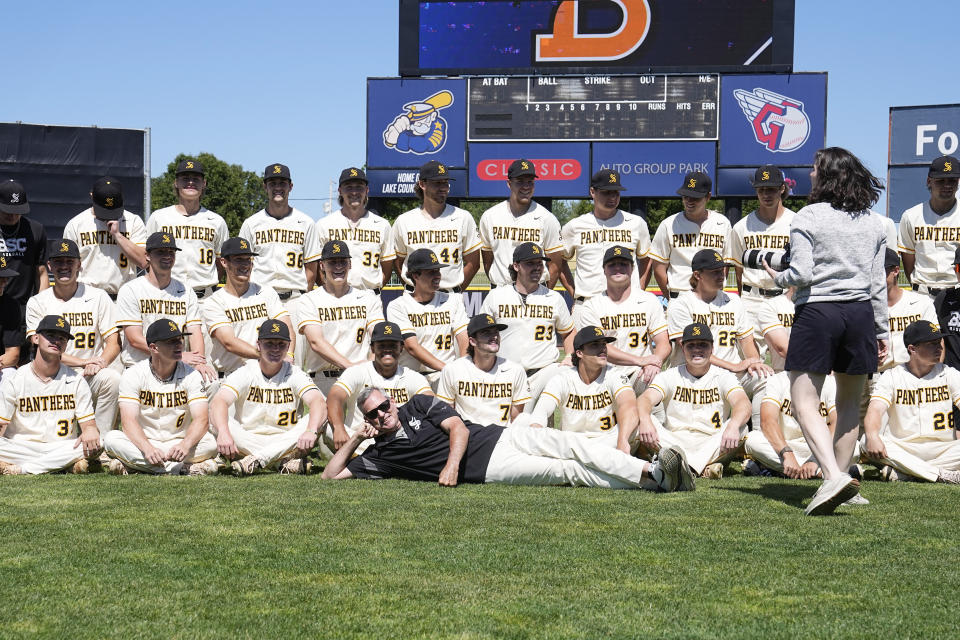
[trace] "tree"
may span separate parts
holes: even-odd
[[[222,216],[226,221],[231,237],[237,236],[244,219],[266,206],[267,201],[261,177],[257,173],[245,170],[239,165],[226,163],[209,153],[201,153],[196,157],[185,154],[178,154],[168,166],[166,172],[151,179],[151,206],[152,210],[176,204],[177,198],[174,186],[176,165],[183,159],[192,158],[200,161],[204,168],[207,186],[201,200],[204,206]]]

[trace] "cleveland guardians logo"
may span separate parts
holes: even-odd
[[[752,127],[754,136],[757,142],[773,152],[789,152],[797,150],[807,141],[811,128],[809,118],[805,112],[803,103],[799,101],[762,88],[755,88],[752,92],[738,89],[733,92],[745,116]]]
[[[439,112],[453,103],[454,97],[450,91],[442,90],[419,102],[413,102],[403,105],[405,112],[398,115],[387,127],[383,133],[384,146],[400,152],[423,155],[436,153],[442,149],[447,139],[448,124]]]

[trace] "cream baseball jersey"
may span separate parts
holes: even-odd
[[[421,373],[404,366],[399,366],[393,376],[385,379],[375,368],[372,361],[348,367],[333,385],[343,389],[348,394],[344,404],[344,425],[352,432],[359,428],[364,422],[362,414],[356,409],[356,398],[365,387],[377,387],[383,389],[400,407],[416,394],[432,392],[429,382]]]
[[[561,235],[566,259],[576,257],[575,290],[578,297],[589,298],[606,290],[606,279],[604,275],[602,262],[605,251],[615,245],[625,246],[633,250],[636,258],[646,257],[650,249],[650,236],[646,221],[638,216],[619,210],[610,218],[601,221],[591,212],[577,217],[562,226]],[[631,282],[633,287],[639,288],[639,273],[635,265]]]
[[[103,352],[103,340],[119,330],[116,324],[114,303],[104,291],[84,284],[79,284],[73,297],[66,301],[61,300],[54,295],[54,289],[50,287],[31,297],[26,304],[25,318],[28,337],[34,334],[41,319],[48,315],[62,315],[70,325],[73,339],[67,343],[64,354],[85,360],[96,357]]]
[[[914,269],[911,279],[914,284],[938,287],[952,287],[958,285],[958,279],[953,267],[953,262],[956,249],[960,241],[960,208],[955,204],[952,209],[942,215],[935,213],[930,206],[928,200],[906,210],[902,215],[899,227],[899,250],[904,253],[913,254],[915,258]]]
[[[493,253],[493,262],[489,275],[490,282],[499,286],[508,286],[513,283],[508,268],[513,262],[513,252],[516,247],[526,242],[532,242],[538,245],[548,254],[561,251],[563,246],[560,236],[561,227],[558,220],[549,210],[533,201],[527,211],[523,215],[515,216],[510,209],[509,201],[503,201],[486,210],[480,217],[479,232],[483,250]],[[548,272],[545,268],[542,278],[544,282],[548,276]]]
[[[403,213],[396,219],[393,229],[393,244],[397,259],[404,258],[415,250],[421,248],[432,249],[440,261],[449,267],[441,269],[441,288],[448,289],[462,285],[463,279],[463,260],[465,256],[479,250],[481,244],[476,225],[471,214],[464,210],[447,204],[442,214],[435,219],[420,207]],[[405,262],[401,275],[403,280],[412,284],[407,274],[407,266]]]
[[[437,292],[432,300],[424,305],[418,302],[407,292],[400,297],[393,300],[387,308],[387,320],[396,323],[401,329],[403,335],[415,334],[420,345],[443,363],[453,362],[457,357],[456,335],[465,331],[468,323],[462,295]],[[422,372],[432,371],[404,350],[400,358],[400,364]]]
[[[779,424],[784,438],[789,441],[804,438],[802,431],[793,411],[789,377],[787,372],[781,372],[767,379],[762,403],[770,403],[776,405],[779,411]],[[819,412],[826,419],[831,411],[836,409],[836,381],[832,375],[827,375],[821,390]]]
[[[754,211],[736,223],[732,228],[730,239],[729,261],[735,266],[743,269],[742,283],[752,287],[767,289],[779,289],[765,270],[746,267],[742,263],[744,251],[755,249],[767,251],[784,251],[789,241],[790,227],[795,212],[787,208],[780,217],[771,224],[763,223]]]
[[[279,372],[271,377],[264,376],[258,361],[249,361],[228,375],[221,384],[221,389],[229,390],[235,397],[234,405],[236,421],[246,431],[260,435],[273,435],[289,431],[296,426],[302,413],[303,396],[312,390],[320,392],[312,380],[304,371],[285,361]]]
[[[70,220],[64,228],[63,238],[72,240],[78,245],[81,261],[81,271],[78,277],[79,282],[99,288],[114,296],[123,284],[137,277],[137,265],[122,250],[108,230],[108,223],[95,217],[92,207],[82,212]],[[119,222],[119,232],[136,245],[144,246],[147,238],[146,227],[140,217],[128,211],[124,210]]]
[[[354,363],[368,358],[370,347],[370,330],[375,324],[384,320],[380,298],[371,291],[350,287],[344,295],[338,298],[321,287],[298,298],[293,306],[298,334],[303,334],[306,326],[315,326],[321,329],[326,340],[344,357]],[[336,365],[327,361],[308,347],[305,352],[305,369],[310,372],[339,369]]]
[[[229,237],[228,227],[221,216],[203,207],[196,213],[189,216],[180,212],[175,204],[153,212],[147,221],[146,228],[147,237],[155,232],[162,231],[173,236],[180,251],[172,270],[172,277],[195,289],[217,285],[219,280],[216,266],[216,262],[221,246]]]
[[[574,323],[578,330],[588,326],[597,326],[603,329],[605,335],[616,338],[615,346],[624,352],[643,357],[653,354],[654,336],[667,330],[667,323],[662,305],[656,296],[641,289],[631,289],[631,294],[624,300],[615,303],[605,292],[589,299],[575,308]]]
[[[659,226],[655,234],[649,254],[649,258],[668,265],[667,275],[670,292],[688,291],[690,288],[689,279],[692,273],[691,264],[694,255],[702,249],[714,249],[726,259],[730,258],[730,239],[731,227],[727,218],[718,212],[708,210],[706,220],[700,225],[688,219],[683,212],[669,216]]]
[[[121,380],[119,391],[119,404],[133,404],[139,406],[139,423],[148,439],[163,442],[183,437],[192,420],[190,406],[196,403],[207,403],[201,374],[182,362],[178,362],[172,376],[167,380],[160,380],[154,373],[148,360],[143,360],[126,370]]]
[[[560,430],[599,435],[611,432],[617,424],[616,408],[618,396],[622,393],[634,394],[629,378],[608,364],[597,379],[589,383],[583,381],[575,367],[561,367],[557,375],[548,380],[539,399],[537,399],[531,422],[545,426],[556,409],[560,409],[560,417],[556,427]]]
[[[455,409],[464,420],[483,425],[494,425],[507,426],[510,421],[510,410],[513,405],[521,406],[530,401],[530,394],[524,369],[520,364],[498,357],[491,371],[483,371],[475,365],[470,357],[466,356],[458,359],[446,366],[441,373],[436,396],[453,404]]]
[[[935,325],[940,324],[930,296],[911,291],[904,291],[900,300],[892,306],[888,306],[889,338],[889,348],[886,359],[880,366],[880,372],[899,364],[906,363],[909,359],[909,354],[903,342],[903,332],[909,324],[918,320],[925,320]]]
[[[95,419],[89,386],[83,376],[71,368],[61,365],[56,375],[49,382],[41,381],[34,372],[32,366],[28,364],[19,368],[12,374],[4,376],[0,389],[0,420],[10,423],[3,436],[12,440],[39,442],[55,442],[59,440],[76,438],[79,433],[75,424]]]
[[[795,311],[795,305],[785,294],[771,298],[767,298],[763,300],[758,309],[757,316],[757,322],[762,336],[766,337],[769,332],[780,329],[786,330],[789,336],[793,322]],[[771,349],[771,366],[777,371],[783,371],[786,360]]]
[[[155,321],[161,319],[169,319],[178,324],[184,332],[194,326],[201,327],[202,323],[198,301],[194,291],[173,278],[165,289],[156,288],[144,275],[120,287],[116,306],[116,324],[121,329],[126,326],[140,326],[145,334],[148,327]],[[147,358],[147,353],[133,347],[124,339],[121,361],[127,367]]]
[[[660,394],[665,413],[664,428],[673,431],[687,430],[710,434],[722,429],[730,413],[730,394],[736,390],[744,391],[734,374],[714,365],[702,376],[698,378],[689,373],[685,364],[662,372],[655,377],[647,389],[654,389]]]
[[[890,435],[896,439],[915,442],[954,440],[954,426],[953,409],[960,400],[960,371],[948,366],[937,363],[925,377],[914,376],[905,365],[898,365],[879,375],[870,401],[879,400],[888,406],[888,427]]]
[[[737,294],[729,294],[721,290],[711,302],[704,302],[691,291],[684,292],[671,302],[667,312],[668,334],[671,340],[676,340],[681,337],[686,326],[695,322],[701,322],[710,326],[714,339],[714,356],[732,363],[740,362],[742,358],[739,350],[738,339],[753,337],[753,326],[743,308],[742,302]]]
[[[228,292],[226,288],[221,288],[205,299],[202,311],[202,317],[208,333],[213,338],[211,353],[212,365],[220,372],[234,371],[245,364],[246,360],[227,350],[216,335],[217,330],[223,327],[231,328],[235,336],[251,345],[256,345],[259,328],[267,319],[279,319],[290,316],[287,309],[282,305],[276,293],[272,288],[254,283],[250,283],[246,292],[238,297]]]
[[[320,249],[315,222],[302,211],[292,208],[288,214],[278,219],[261,210],[246,219],[242,224],[239,236],[249,241],[256,252],[251,280],[265,286],[270,286],[278,293],[293,291],[306,291],[308,286],[303,265],[320,259]]]
[[[556,338],[573,330],[573,321],[563,297],[557,292],[541,285],[532,293],[522,296],[514,286],[498,287],[490,292],[483,301],[480,312],[490,314],[499,322],[507,325],[507,329],[501,331],[501,345],[499,353],[502,357],[523,364],[526,369],[537,369],[556,362],[560,354]]]
[[[396,256],[393,250],[391,228],[389,222],[377,214],[367,211],[355,223],[345,216],[340,209],[322,218],[316,223],[319,247],[323,247],[328,241],[337,240],[345,242],[349,245],[351,254],[351,267],[347,277],[350,285],[362,289],[380,289],[383,278],[380,263],[384,261],[393,260]]]

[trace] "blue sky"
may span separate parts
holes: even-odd
[[[297,206],[317,218],[342,167],[364,163],[366,78],[397,75],[398,3],[388,0],[253,2],[244,0],[183,3],[51,2],[39,1],[5,5],[3,38],[7,64],[6,95],[0,106],[0,121],[152,129],[152,173],[161,173],[176,154],[206,152],[258,172],[268,163],[283,162],[292,168]],[[796,0],[795,71],[829,71],[827,144],[851,148],[877,175],[886,176],[889,106],[960,102],[956,65],[960,3],[954,0],[901,2],[890,0]]]

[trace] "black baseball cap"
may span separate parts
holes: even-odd
[[[704,323],[698,322],[689,324],[685,327],[681,339],[681,343],[685,343],[691,341],[701,340],[713,343],[713,337],[709,326]]]
[[[599,327],[595,326],[586,326],[579,330],[575,336],[573,344],[575,351],[589,343],[596,341],[603,341],[607,343],[615,342],[615,338],[604,334],[603,330]]]
[[[348,181],[358,180],[368,184],[368,180],[364,171],[361,169],[354,167],[350,167],[343,170],[340,175],[339,181],[339,185],[342,185]]]
[[[626,260],[632,264],[634,260],[634,254],[632,250],[627,247],[620,245],[615,245],[606,250],[603,256],[602,264],[605,265],[609,262],[616,260]]]
[[[706,196],[710,193],[712,186],[712,180],[708,175],[702,172],[697,171],[686,173],[683,184],[676,192],[678,195],[696,198],[702,198]]]
[[[509,179],[517,178],[523,176],[531,176],[538,179],[533,163],[528,160],[520,158],[514,161],[509,165],[507,175]]]
[[[254,256],[259,255],[252,247],[249,241],[244,238],[234,237],[225,241],[222,245],[220,251],[221,257],[226,257],[240,255],[250,255]]]
[[[711,270],[720,269],[726,266],[720,253],[712,249],[702,249],[695,254],[691,262],[691,271]]]
[[[426,248],[420,248],[412,252],[408,257],[406,261],[408,274],[411,271],[416,271],[437,269],[447,267],[448,265],[441,263],[433,251]]]
[[[40,320],[35,333],[54,332],[66,335],[69,339],[73,339],[69,322],[63,316],[57,315],[47,315]]]
[[[291,180],[291,176],[289,168],[285,165],[278,163],[274,163],[265,167],[263,174],[263,180],[279,178]]]
[[[591,182],[591,187],[596,190],[610,190],[623,191],[625,190],[620,181],[620,176],[618,172],[608,169],[601,169],[592,175]]]
[[[73,240],[67,239],[54,240],[49,243],[47,256],[48,260],[57,257],[80,258],[79,250],[77,245]]]
[[[936,325],[926,320],[918,320],[908,325],[904,331],[903,336],[904,345],[908,346],[926,342],[935,341],[945,337],[946,334],[942,333]]]
[[[419,179],[425,181],[455,180],[449,174],[448,168],[443,164],[434,160],[426,163],[420,168]]]
[[[20,183],[11,179],[6,181],[0,182],[0,212],[11,214],[24,214],[29,213],[30,209],[25,189]]]
[[[384,321],[374,325],[371,334],[370,342],[380,342],[387,341],[402,342],[403,340],[400,327],[396,323]]]
[[[95,182],[92,189],[92,198],[94,214],[96,218],[107,221],[119,220],[123,213],[123,202],[122,185],[117,179],[105,175]]]
[[[541,247],[535,243],[531,242],[525,242],[514,248],[513,255],[513,262],[516,263],[532,260],[541,260],[550,261]]]
[[[752,186],[756,188],[765,187],[782,186],[785,182],[783,173],[779,168],[773,165],[763,165],[757,169],[751,182]]]
[[[885,250],[884,267],[887,269],[900,266],[900,257],[898,253],[887,247]]]
[[[324,244],[321,251],[321,260],[336,259],[344,258],[347,259],[351,258],[348,245],[344,242],[339,240],[331,240]]]
[[[147,239],[145,248],[148,251],[156,249],[173,249],[179,251],[172,234],[166,232],[158,231],[150,235]]]
[[[941,156],[932,161],[929,168],[928,177],[933,178],[960,177],[960,162],[956,157],[950,156]]]
[[[291,341],[290,333],[289,329],[285,323],[275,319],[264,321],[260,326],[258,332],[258,340],[273,339],[278,339],[287,341]]]
[[[148,344],[153,343],[160,342],[176,338],[182,338],[184,334],[179,326],[172,320],[163,318],[155,321],[149,326],[146,332],[145,340]]]
[[[469,322],[467,328],[468,336],[472,336],[481,331],[488,328],[494,328],[500,331],[502,331],[508,328],[506,324],[498,323],[490,314],[479,314],[472,317]]]
[[[189,173],[197,174],[203,176],[204,174],[204,168],[201,162],[193,159],[184,159],[177,163],[175,171],[175,175],[179,175]]]
[[[14,277],[19,275],[19,272],[17,270],[10,267],[7,258],[4,256],[0,256],[0,277],[5,277],[9,278]]]

